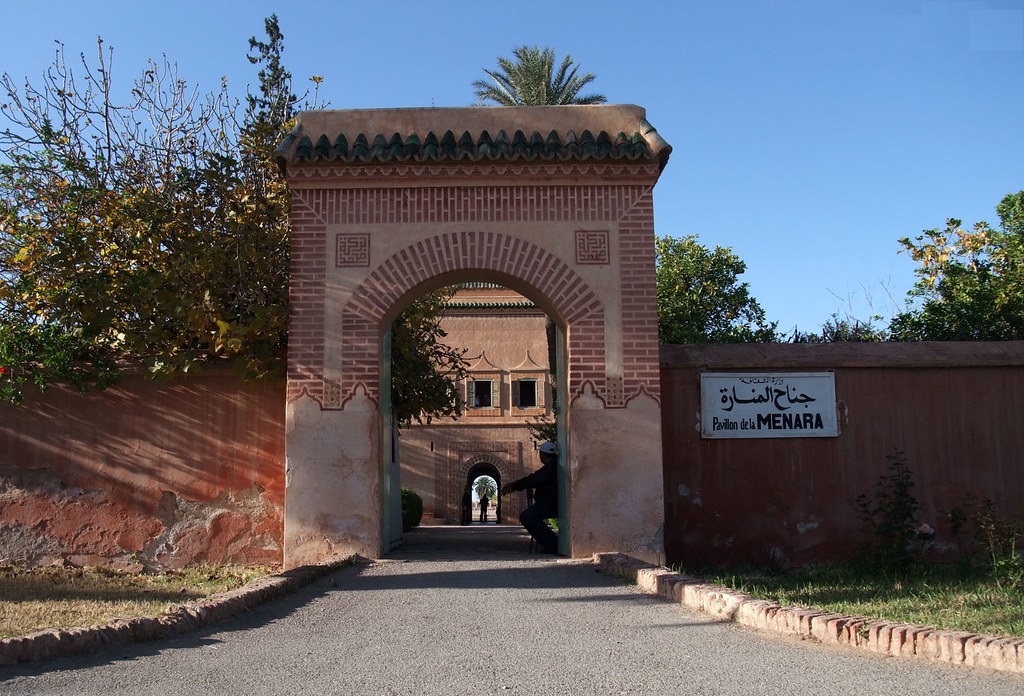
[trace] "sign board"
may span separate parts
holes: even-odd
[[[830,437],[838,436],[834,376],[832,372],[812,373],[701,373],[701,430],[703,438],[757,438]]]

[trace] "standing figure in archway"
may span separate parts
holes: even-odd
[[[460,524],[464,526],[471,524],[472,518],[472,500],[471,487],[469,483],[467,483],[461,501],[461,507]]]
[[[480,499],[480,523],[486,523],[487,519],[487,512],[490,500],[488,496],[485,493]]]
[[[545,520],[558,517],[557,445],[549,441],[543,443],[539,448],[539,454],[542,464],[541,469],[529,475],[512,482],[502,488],[501,493],[505,494],[515,491],[534,488],[534,502],[521,513],[520,520],[524,527],[537,540],[542,553],[558,554],[558,536],[548,525]]]

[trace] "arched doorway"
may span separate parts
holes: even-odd
[[[446,343],[473,351],[467,354],[467,378],[456,383],[464,403],[461,418],[404,425],[397,440],[400,451],[389,473],[387,490],[396,491],[400,485],[413,487],[424,500],[425,516],[431,524],[460,524],[463,519],[462,499],[465,488],[466,463],[487,462],[501,472],[501,479],[511,481],[539,468],[537,433],[529,427],[539,421],[563,428],[568,409],[555,406],[555,392],[565,393],[565,386],[556,384],[558,355],[565,355],[564,333],[538,303],[525,297],[542,298],[539,290],[493,272],[484,276],[478,271],[468,271],[456,275],[462,281],[444,290],[452,295],[442,320]],[[513,512],[508,519],[515,521],[525,504],[524,495],[502,496],[500,506]],[[385,323],[405,306],[408,296],[397,302],[396,311],[386,314]],[[497,279],[513,282],[523,294],[498,284]],[[383,376],[386,370],[389,350],[381,355]],[[413,297],[429,291],[421,286],[412,291]],[[387,534],[396,543],[394,532],[397,528],[393,522]],[[382,397],[387,398],[387,379],[381,384]],[[472,279],[479,277],[491,277],[490,283]],[[559,529],[568,530],[567,515]],[[390,499],[392,512],[399,501]]]
[[[484,461],[478,463],[472,467],[466,477],[466,485],[473,493],[472,498],[477,500],[481,499],[478,483],[481,479],[488,479],[494,483],[494,493],[486,492],[489,499],[487,507],[481,509],[481,515],[476,518],[481,522],[489,522],[492,515],[496,524],[502,524],[502,503],[501,496],[496,494],[502,488],[502,480],[501,475],[497,468],[489,462]]]
[[[400,477],[402,487],[410,487],[424,500],[424,524],[464,524],[462,500],[465,489],[466,463],[487,462],[500,473],[499,480],[514,480],[539,468],[540,460],[536,453],[539,423],[550,429],[561,410],[556,408],[557,355],[560,334],[548,314],[522,294],[496,283],[466,282],[444,288],[440,323],[445,343],[465,353],[466,376],[452,382],[463,404],[459,418],[436,417],[426,421],[405,423],[401,428],[399,464],[394,473]],[[508,519],[515,520],[523,505],[519,495],[500,498],[501,507],[513,510]]]
[[[558,333],[556,323],[529,298],[496,283],[470,282],[444,288],[438,297],[442,298],[439,323],[444,343],[464,355],[466,374],[452,383],[463,405],[459,418],[437,417],[424,421],[407,422],[401,429],[400,484],[417,492],[424,502],[424,524],[460,524],[464,517],[460,502],[465,488],[461,468],[463,462],[489,458],[513,479],[535,471],[542,464],[535,450],[543,439],[558,439],[549,433],[557,426],[556,417],[564,411],[558,407],[557,371]],[[521,507],[521,496],[502,497],[502,509],[511,508],[507,519],[515,522]]]
[[[559,387],[566,403],[560,435],[566,525],[562,552],[576,557],[611,548],[652,560],[661,560],[663,511],[657,325],[654,285],[653,187],[670,151],[637,107],[538,107],[521,109],[412,109],[306,113],[278,151],[292,190],[292,318],[289,347],[286,462],[285,563],[290,567],[355,553],[378,556],[388,545],[388,505],[396,491],[390,475],[392,439],[386,394],[387,366],[380,361],[389,324],[410,295],[460,281],[498,282],[528,296],[557,321],[560,334]]]

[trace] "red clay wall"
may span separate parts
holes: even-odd
[[[794,564],[853,556],[866,535],[853,503],[861,493],[873,498],[873,485],[890,470],[888,457],[898,449],[905,453],[916,484],[912,491],[922,507],[917,517],[937,529],[935,546],[949,554],[954,550],[945,513],[962,503],[964,496],[994,500],[1002,516],[1024,516],[1024,342],[975,343],[663,346],[662,376],[666,517],[666,550],[669,562],[765,562],[771,557]],[[841,434],[835,438],[702,440],[699,425],[701,371],[790,372],[834,370]]]
[[[48,562],[64,558],[73,562],[178,567],[198,561],[280,564],[282,556],[284,486],[284,384],[244,383],[229,373],[212,371],[179,383],[156,383],[131,375],[114,389],[82,395],[59,387],[29,398],[21,405],[0,404],[0,562]]]
[[[859,344],[662,347],[662,377],[667,552],[669,562],[764,562],[772,556],[792,564],[841,558],[855,554],[864,536],[853,502],[888,472],[888,455],[902,449],[913,472],[920,519],[936,527],[939,547],[951,543],[944,514],[968,496],[993,499],[1004,516],[1024,516],[1024,342],[989,344]],[[241,382],[227,373],[211,373],[178,383],[158,384],[133,376],[107,392],[82,395],[56,388],[19,406],[0,404],[0,562],[69,560],[80,563],[157,564],[174,567],[201,560],[270,563],[281,562],[284,489],[284,386]],[[835,370],[841,432],[837,438],[809,439],[702,440],[698,425],[700,371],[760,372]]]

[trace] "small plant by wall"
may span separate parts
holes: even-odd
[[[1024,532],[1024,522],[1000,516],[991,500],[985,500],[976,518],[980,541],[993,578],[999,587],[1005,591],[1024,589],[1024,559],[1016,547]]]
[[[402,487],[401,492],[402,516],[403,530],[407,531],[412,529],[419,525],[423,514],[423,503],[422,499],[416,492],[411,489],[406,487]]]
[[[926,543],[934,533],[934,529],[918,520],[919,503],[911,491],[914,486],[913,476],[904,452],[897,450],[886,457],[890,460],[889,473],[880,476],[874,487],[874,495],[861,494],[857,498],[855,504],[859,518],[865,523],[870,539],[868,553],[869,560],[886,569],[905,569],[923,550]]]
[[[954,538],[967,537],[961,548],[960,564],[968,568],[983,568],[1002,591],[1024,591],[1024,557],[1018,547],[1019,543],[1024,537],[1024,520],[1007,517],[1000,514],[994,502],[986,498],[977,506],[972,498],[968,497],[958,506],[951,510],[948,514]]]
[[[937,531],[917,518],[919,503],[910,490],[914,487],[913,475],[903,452],[897,449],[889,458],[890,462],[889,473],[879,477],[872,496],[861,494],[855,503],[859,517],[864,521],[871,541],[866,560],[882,570],[904,570],[922,561],[933,541]],[[973,498],[969,496],[946,514],[953,541],[966,540],[959,543],[959,564],[965,572],[982,571],[1003,592],[1014,592],[1024,589],[1024,557],[1018,547],[1024,536],[1024,520],[1001,515],[992,499],[986,499],[976,506]]]

